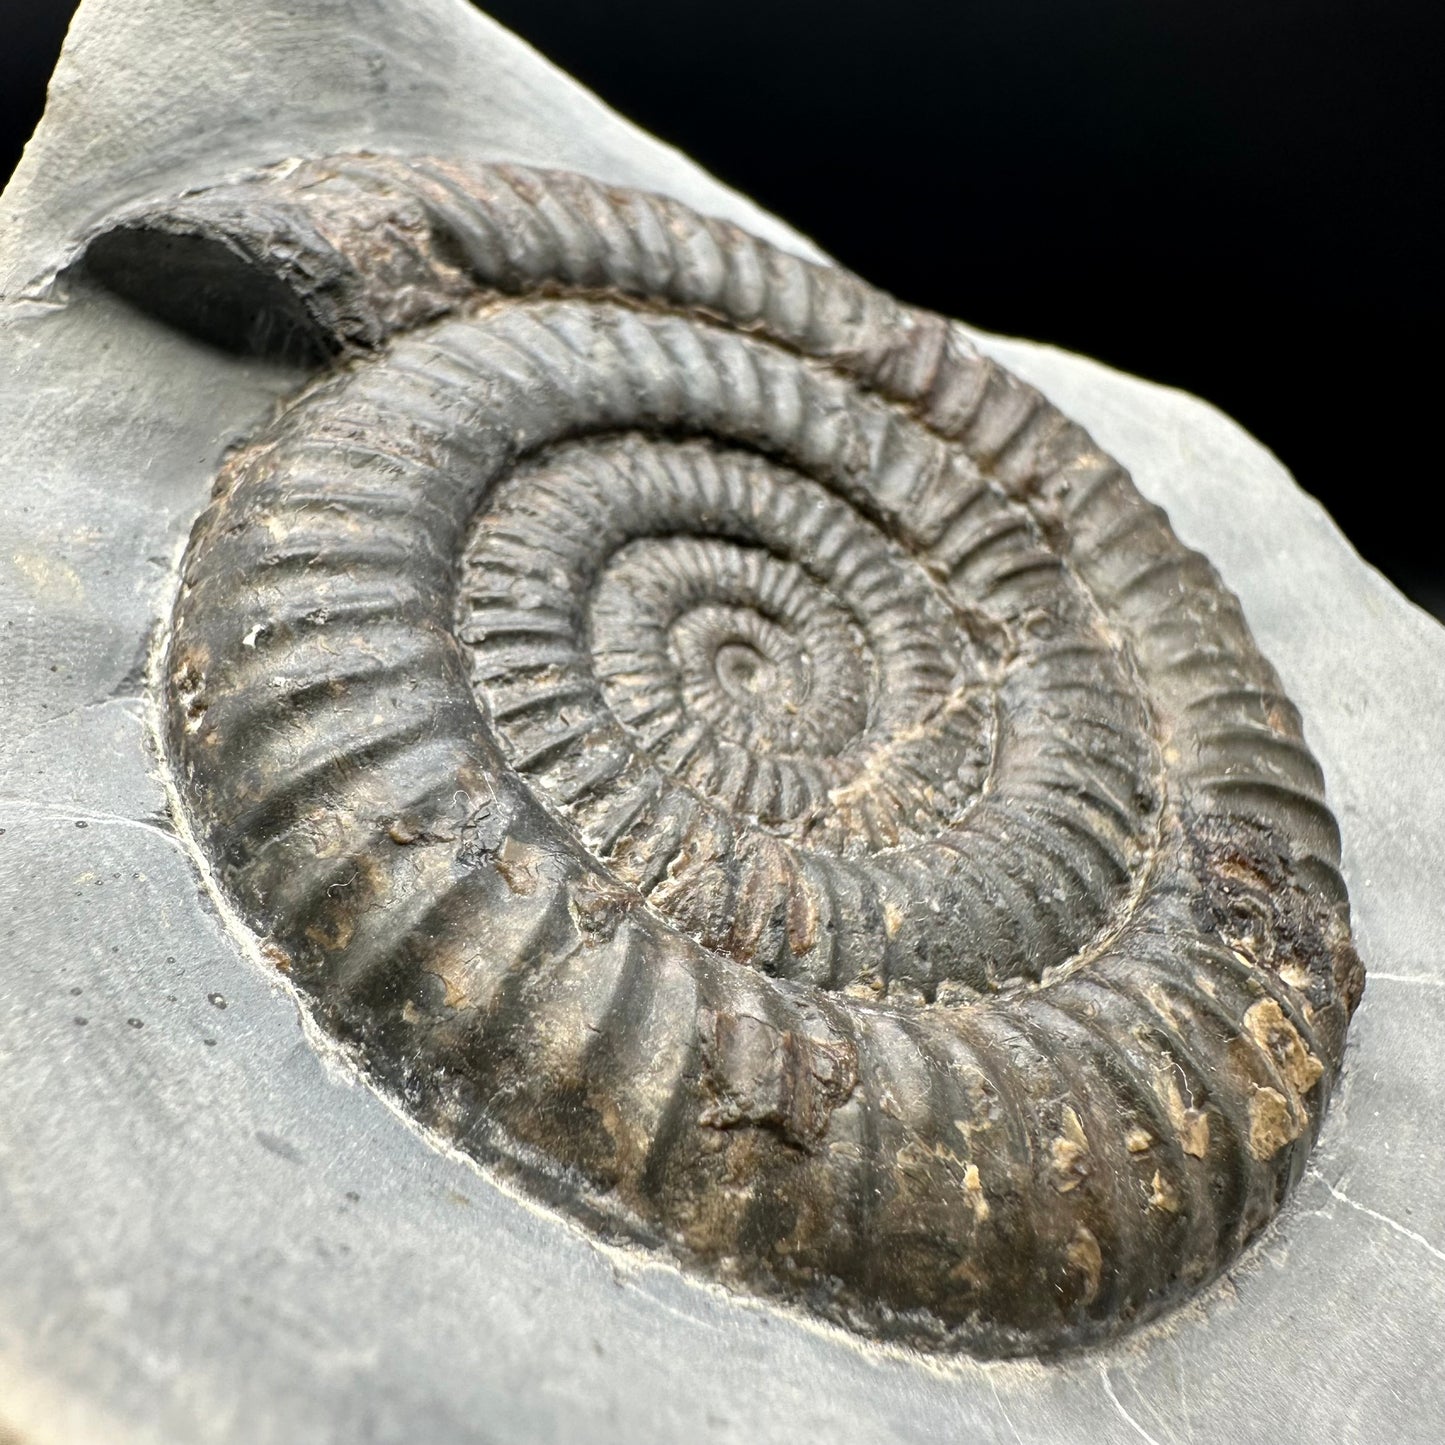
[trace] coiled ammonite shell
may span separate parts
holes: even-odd
[[[601,1230],[660,1246],[713,1278],[885,1338],[999,1355],[1065,1349],[1150,1317],[1224,1268],[1277,1211],[1315,1136],[1361,987],[1333,822],[1296,713],[1217,576],[1081,429],[975,349],[959,327],[666,199],[521,167],[345,156],[290,166],[121,217],[90,242],[91,270],[159,315],[230,346],[313,355],[320,377],[227,462],[190,542],[164,665],[169,753],[193,830],[223,890],[331,1029],[419,1119]]]

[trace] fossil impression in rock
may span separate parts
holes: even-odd
[[[1276,1212],[1315,1138],[1361,986],[1331,815],[1297,715],[1218,577],[1083,431],[974,348],[959,327],[670,201],[555,172],[357,156],[297,163],[115,218],[88,243],[90,271],[164,319],[229,347],[312,358],[316,379],[226,463],[190,542],[162,669],[168,755],[192,830],[222,889],[324,1023],[417,1118],[601,1230],[665,1247],[690,1268],[882,1338],[993,1355],[1054,1351],[1107,1336],[1180,1300],[1227,1265]]]

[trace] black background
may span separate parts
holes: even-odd
[[[618,108],[783,216],[865,277],[906,298],[994,330],[1048,340],[1212,399],[1268,444],[1333,513],[1357,547],[1415,598],[1445,614],[1445,565],[1431,514],[1442,428],[1433,361],[1441,328],[1442,0],[741,0],[698,6],[683,0],[494,0],[486,8]],[[0,172],[7,176],[43,107],[43,87],[74,4],[63,0],[0,0]]]

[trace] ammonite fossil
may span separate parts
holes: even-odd
[[[318,378],[229,460],[191,539],[164,662],[169,755],[194,832],[226,894],[325,1023],[419,1119],[594,1226],[666,1248],[691,1268],[883,1338],[1001,1355],[1069,1348],[1153,1315],[1225,1267],[1276,1212],[1315,1136],[1361,987],[1333,823],[1296,713],[1217,576],[1082,430],[973,347],[960,328],[667,200],[544,170],[356,156],[298,163],[120,217],[90,242],[91,270],[162,317],[230,346],[312,356]]]

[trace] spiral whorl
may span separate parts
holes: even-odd
[[[959,328],[671,202],[555,172],[353,157],[305,163],[120,218],[90,242],[89,263],[113,287],[225,344],[340,359],[227,464],[191,540],[167,655],[169,750],[196,834],[231,898],[334,1030],[419,1117],[599,1226],[658,1243],[718,1277],[884,1337],[1005,1354],[1082,1344],[1154,1314],[1229,1263],[1276,1211],[1316,1133],[1360,987],[1333,823],[1296,714],[1219,579],[1080,429],[974,349]]]

